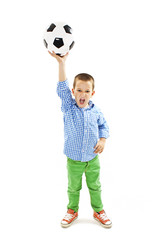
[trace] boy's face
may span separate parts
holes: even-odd
[[[91,97],[94,95],[95,91],[92,90],[92,81],[88,81],[84,82],[84,81],[78,79],[76,83],[75,89],[72,89],[73,97],[74,95],[77,104],[80,108],[84,108],[88,106],[88,103]]]

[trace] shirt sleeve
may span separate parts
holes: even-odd
[[[109,136],[109,128],[107,123],[102,112],[100,112],[99,115],[98,123],[99,133],[99,138],[106,138],[106,140]]]
[[[56,91],[59,97],[61,98],[62,102],[61,108],[62,112],[66,112],[71,106],[72,102],[72,97],[71,90],[69,88],[69,83],[67,79],[66,80],[61,82],[59,81],[57,84],[57,89]]]

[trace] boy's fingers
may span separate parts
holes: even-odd
[[[97,148],[99,146],[99,142],[98,141],[94,148]]]
[[[54,51],[50,52],[48,49],[48,52],[49,54],[57,59],[59,59],[67,57],[69,54],[69,52],[68,52],[63,56],[58,56]]]
[[[95,149],[94,153],[96,153],[100,150],[97,149]]]
[[[48,51],[51,56],[55,56],[55,53]]]
[[[64,58],[68,56],[69,52],[66,53],[66,54],[61,57]]]
[[[99,146],[98,142],[94,148],[98,148]]]
[[[98,146],[95,150],[95,152],[99,152],[103,151],[103,148],[100,146]]]
[[[100,149],[98,145],[97,147],[94,148],[96,148],[94,152],[96,153],[100,151]]]
[[[48,51],[51,55],[55,55],[55,52],[53,51],[49,51],[48,49]]]

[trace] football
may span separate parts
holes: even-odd
[[[63,22],[57,22],[50,24],[47,28],[44,33],[43,39],[45,47],[51,52],[54,51],[57,55],[62,56],[64,55],[73,48],[74,44],[75,43],[73,39],[72,28],[67,24]]]

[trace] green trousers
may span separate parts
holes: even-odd
[[[96,157],[88,162],[75,161],[69,158],[67,158],[68,179],[68,194],[69,202],[67,206],[68,209],[71,209],[77,212],[79,208],[79,203],[80,191],[82,188],[82,176],[84,172],[86,177],[86,182],[89,190],[90,196],[91,205],[94,211],[98,212],[102,210],[103,210],[103,205],[101,199],[101,186],[99,178],[100,176],[100,167],[98,155]]]

